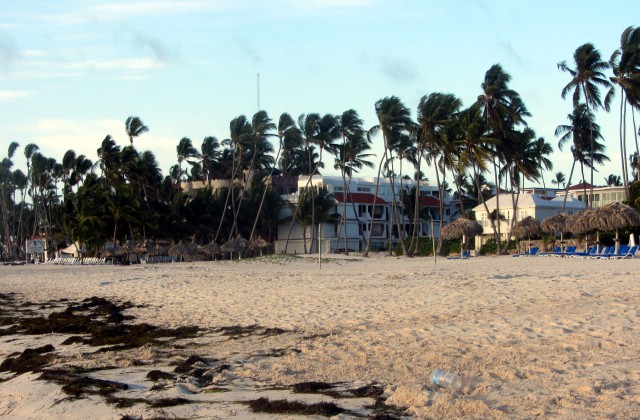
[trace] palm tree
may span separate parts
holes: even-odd
[[[534,141],[532,145],[533,149],[532,151],[534,155],[537,160],[538,168],[540,172],[540,176],[543,184],[543,188],[546,188],[545,182],[543,174],[543,170],[553,170],[553,165],[551,161],[547,156],[548,156],[554,151],[551,145],[545,141],[544,137],[539,137]]]
[[[443,186],[445,179],[445,166],[438,165],[438,161],[445,157],[445,143],[448,139],[443,134],[444,127],[459,110],[462,104],[460,99],[454,95],[436,92],[422,97],[418,105],[418,115],[417,119],[420,133],[418,146],[429,163],[429,160],[436,165],[436,181],[439,193],[440,211],[440,229],[442,228],[444,212],[444,198],[445,196]],[[443,239],[439,238],[437,252],[440,253]],[[440,172],[443,176],[442,181],[440,179]]]
[[[621,177],[620,175],[610,174],[605,178],[605,182],[608,187],[614,186],[623,186],[622,182]]]
[[[570,68],[565,61],[558,63],[559,70],[569,73],[572,78],[570,82],[563,88],[561,96],[564,99],[571,90],[573,90],[573,102],[574,108],[579,106],[583,97],[587,113],[590,113],[590,107],[595,111],[603,106],[600,96],[599,87],[608,88],[612,85],[602,72],[610,67],[608,62],[602,60],[599,51],[590,43],[586,43],[576,49],[573,56],[575,68]],[[594,169],[591,165],[591,186],[590,197],[593,197],[593,175]],[[590,138],[590,154],[595,152],[594,138]],[[588,207],[592,207],[591,199],[587,199]],[[610,97],[605,99],[605,109],[609,106],[606,100],[610,100]],[[590,155],[590,161],[594,162],[594,156]],[[593,128],[589,132],[594,133]]]
[[[125,123],[125,128],[130,141],[130,145],[133,146],[133,139],[149,131],[148,127],[143,123],[139,117],[129,116]]]
[[[610,79],[612,85],[605,99],[605,107],[609,112],[609,105],[615,92],[615,86],[619,87],[621,92],[620,103],[620,147],[622,170],[622,181],[625,187],[625,193],[628,198],[629,194],[629,179],[626,161],[627,151],[626,130],[626,119],[627,105],[629,105],[633,114],[635,108],[640,108],[640,27],[636,28],[630,26],[623,31],[620,41],[620,48],[614,51],[609,61],[609,65],[612,69],[613,75]],[[636,153],[640,153],[636,135]],[[635,136],[635,120],[633,130]]]
[[[384,152],[379,165],[374,198],[378,196],[380,173],[383,167],[388,161],[392,161],[393,155],[393,151],[402,136],[407,134],[413,124],[410,117],[410,111],[402,102],[399,98],[392,96],[378,100],[375,105],[376,114],[378,118],[378,124],[374,132],[379,130],[382,134],[383,138]],[[403,223],[399,217],[397,212],[395,183],[392,175],[393,167],[388,172],[392,197],[392,211],[397,223],[399,234],[399,238],[404,255],[408,255],[407,249],[403,239],[402,231]],[[365,251],[363,256],[368,256],[372,235],[376,203],[374,199],[372,214],[369,230],[369,237]]]
[[[121,158],[120,153],[121,151],[119,146],[117,146],[113,138],[108,134],[103,140],[99,149],[97,149],[98,161],[102,173],[102,177],[106,186],[110,186],[116,184],[120,181]]]
[[[499,192],[500,188],[499,176],[500,172],[499,163],[507,164],[508,155],[505,151],[513,150],[513,139],[518,136],[514,133],[517,126],[525,123],[523,118],[530,115],[517,91],[508,88],[512,77],[503,70],[499,64],[495,64],[485,73],[485,77],[481,86],[483,93],[478,97],[476,104],[482,108],[489,130],[488,136],[494,138],[493,149],[494,180],[497,189],[496,200],[497,211],[500,212]],[[500,245],[500,223],[494,224],[492,218],[492,226],[496,243]],[[501,247],[498,245],[498,255],[501,255]]]
[[[199,154],[197,150],[193,145],[191,140],[187,137],[183,137],[179,142],[176,148],[177,158],[181,173],[182,171],[182,162],[186,161],[191,164],[195,163],[195,161],[189,161],[190,158],[195,159],[199,158]]]
[[[555,177],[551,182],[553,184],[557,186],[558,187],[562,186],[562,188],[565,188],[566,182],[565,174],[562,172],[556,172]]]
[[[292,117],[287,113],[282,113],[279,119],[277,127],[277,136],[279,140],[279,144],[277,153],[274,162],[278,162],[286,140],[289,139],[300,139],[300,133]],[[258,222],[261,217],[262,210],[267,194],[269,190],[269,186],[265,186],[261,197],[256,216],[249,238],[250,241],[254,240],[254,236]],[[270,166],[271,168],[269,175],[269,181],[271,184],[272,181],[275,165],[276,164]]]
[[[200,162],[205,180],[209,183],[213,177],[218,177],[222,176],[219,160],[221,155],[220,148],[220,144],[216,137],[209,136],[204,138],[201,147]]]
[[[584,104],[580,104],[567,117],[571,124],[565,125],[559,125],[555,131],[555,135],[560,138],[558,145],[560,150],[570,140],[572,141],[571,152],[574,159],[566,187],[565,195],[561,212],[564,210],[572,177],[576,162],[580,162],[581,170],[584,180],[584,166],[593,167],[596,163],[601,164],[606,160],[610,159],[602,153],[606,147],[597,141],[602,138],[599,125],[594,122],[593,114],[587,111],[587,106]],[[586,188],[584,193],[586,201]],[[592,144],[595,150],[591,150]]]

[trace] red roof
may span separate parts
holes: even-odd
[[[439,207],[440,205],[440,201],[438,198],[431,196],[420,196],[419,199],[419,203],[421,206],[428,207]]]
[[[591,188],[591,184],[585,182],[581,182],[581,183],[571,186],[568,189],[572,191],[575,190],[580,190],[589,189]]]
[[[387,204],[384,200],[379,197],[377,197],[373,194],[369,193],[350,193],[346,195],[346,201],[350,203],[363,204],[374,204],[374,198],[375,200],[375,204]],[[335,192],[334,196],[337,201],[341,203],[345,201],[345,193]]]

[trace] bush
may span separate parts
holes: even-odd
[[[418,240],[418,251],[414,256],[433,256],[432,238],[427,237],[420,237]],[[442,246],[442,255],[459,255],[461,251],[459,241],[450,241],[444,240]],[[402,246],[399,244],[393,249],[394,255],[402,255]],[[405,238],[405,243],[408,250],[411,243],[411,238]],[[470,249],[473,249],[473,240],[470,245]],[[438,244],[437,239],[435,242],[436,248]]]
[[[497,255],[497,248],[495,240],[492,238],[480,247],[480,255]],[[516,242],[512,241],[510,245],[509,250],[516,249]],[[508,244],[504,241],[501,241],[501,247],[503,248]]]

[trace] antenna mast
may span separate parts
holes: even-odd
[[[257,110],[258,112],[261,110],[260,103],[260,76],[258,72],[257,75]]]

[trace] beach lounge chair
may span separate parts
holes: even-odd
[[[637,245],[630,247],[627,245],[620,245],[618,252],[613,251],[608,254],[600,256],[599,259],[618,259],[633,258],[637,250]],[[614,247],[610,247],[614,249]]]
[[[593,246],[589,248],[586,252],[574,252],[568,255],[569,256],[575,258],[579,258],[590,257],[597,254],[597,249],[598,249],[597,245],[593,245]]]
[[[454,260],[469,259],[471,256],[471,252],[470,250],[468,251],[463,251],[461,255],[459,256],[451,256],[447,257],[447,260]]]
[[[512,255],[512,257],[529,256],[535,256],[539,250],[539,247],[533,247],[529,250],[528,250],[521,254],[516,254]]]

